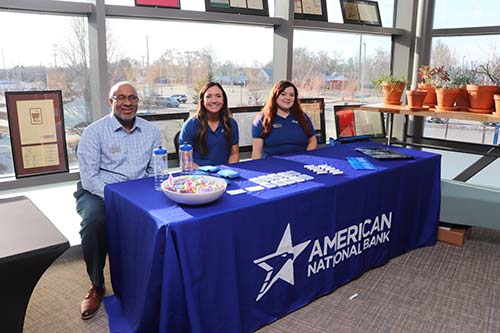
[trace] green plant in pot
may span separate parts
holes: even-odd
[[[433,107],[437,104],[437,100],[435,90],[436,71],[436,67],[431,67],[427,65],[422,65],[417,72],[419,79],[418,88],[427,92],[427,94],[424,100],[424,106]]]
[[[397,105],[401,105],[401,97],[404,90],[406,86],[406,79],[402,76],[398,76],[390,74],[382,74],[373,82],[375,86],[381,87],[383,91],[384,104]]]
[[[492,113],[495,105],[493,95],[499,92],[500,87],[496,85],[500,78],[496,75],[494,70],[488,62],[487,64],[480,65],[474,70],[476,74],[480,75],[487,78],[487,80],[492,82],[495,84],[469,84],[466,86],[469,96],[469,100],[470,106],[468,110],[475,113],[483,113],[485,114]]]
[[[436,67],[436,89],[437,105],[437,109],[441,111],[455,111],[461,109],[455,106],[456,97],[459,93],[459,90],[455,84],[455,83],[450,80],[450,76],[444,66]]]
[[[460,87],[465,86],[468,84],[473,84],[477,81],[477,77],[476,73],[472,70],[465,70],[458,69],[454,70],[450,70],[449,74],[450,78],[450,81],[454,83],[456,86]]]
[[[450,81],[460,90],[456,98],[455,106],[459,107],[461,111],[468,111],[469,105],[469,95],[467,91],[466,86],[476,83],[477,77],[476,73],[472,70],[465,70],[458,69],[450,71]]]

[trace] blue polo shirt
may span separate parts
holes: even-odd
[[[202,154],[198,145],[196,142],[196,135],[200,126],[200,122],[195,118],[191,118],[183,124],[179,138],[179,144],[190,143],[193,147],[193,161],[200,166],[207,165],[216,165],[227,164],[230,153],[227,149],[226,142],[226,138],[224,134],[224,130],[221,122],[219,122],[217,129],[214,131],[208,126],[205,139],[207,144],[208,152],[207,154]],[[239,134],[237,122],[232,118],[230,118],[230,124],[232,132],[231,139],[231,145],[238,144],[239,142]]]
[[[305,151],[309,138],[299,123],[291,113],[286,118],[276,115],[274,116],[273,127],[269,135],[264,140],[262,155],[263,158],[283,154]],[[252,124],[252,138],[261,138],[262,130],[263,130],[262,123],[263,115]],[[305,113],[305,116],[314,136],[314,128],[309,117]]]

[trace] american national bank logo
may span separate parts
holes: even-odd
[[[337,265],[375,247],[389,244],[393,213],[389,211],[366,219],[361,222],[336,231],[333,235],[326,235],[313,240],[306,267],[298,267],[299,270],[305,268],[307,278],[331,270]],[[289,223],[286,228],[276,251],[253,261],[257,265],[267,272],[264,281],[255,301],[258,301],[265,295],[276,282],[280,279],[294,286],[294,263],[297,258],[306,248],[312,240],[308,240],[297,245],[292,244],[290,225]]]
[[[291,237],[290,224],[288,224],[284,232],[280,242],[275,252],[254,260],[253,262],[266,271],[267,273],[256,300],[259,301],[279,279],[283,280],[293,286],[294,284],[294,262],[297,258],[304,250],[310,242],[309,240],[294,246]]]

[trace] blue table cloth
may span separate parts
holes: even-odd
[[[380,161],[369,158],[377,170],[354,170],[345,157],[366,157],[353,148],[375,146],[375,143],[365,142],[318,149],[314,151],[234,164],[230,168],[241,173],[241,178],[232,181],[227,190],[256,185],[247,179],[265,174],[291,170],[314,176],[313,180],[284,187],[231,196],[227,192],[216,202],[200,206],[179,205],[169,200],[163,193],[154,191],[152,177],[105,186],[105,192],[108,229],[111,278],[115,295],[105,299],[111,332],[249,332],[275,320],[350,281],[369,269],[386,263],[389,259],[416,248],[436,244],[440,203],[440,156],[432,153],[391,147],[397,151],[414,156],[413,160]],[[344,171],[343,175],[316,175],[303,166],[326,163]]]

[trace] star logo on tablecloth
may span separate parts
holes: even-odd
[[[291,237],[290,224],[288,224],[286,228],[276,251],[253,261],[256,264],[267,272],[265,279],[256,299],[257,302],[265,295],[278,279],[280,279],[294,286],[294,273],[293,264],[295,260],[311,241],[309,240],[297,245],[293,246]]]

